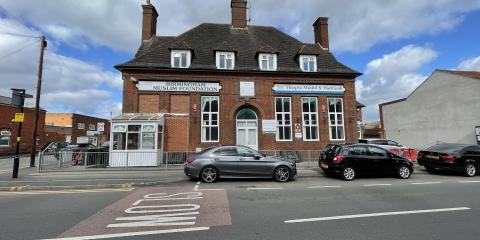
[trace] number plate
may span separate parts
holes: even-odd
[[[324,168],[328,169],[328,165],[324,163],[323,164],[322,162],[321,167]]]
[[[439,156],[431,155],[427,155],[426,158],[434,160],[439,160]]]

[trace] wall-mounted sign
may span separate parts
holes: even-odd
[[[89,143],[89,137],[87,136],[83,136],[81,137],[77,137],[77,144],[84,144]]]
[[[342,85],[319,85],[299,84],[275,84],[272,90],[276,93],[281,93],[304,94],[344,94],[345,90],[344,86]]]
[[[241,81],[240,84],[240,97],[254,97],[255,95],[255,84],[256,83],[252,82]]]
[[[221,88],[220,83],[202,82],[186,82],[154,81],[139,81],[137,86],[140,91],[167,91],[190,92],[219,92]]]
[[[103,132],[105,128],[105,123],[103,122],[98,122],[97,125],[97,131]]]
[[[14,123],[15,122],[19,123],[22,122],[23,124],[24,120],[24,113],[15,113]]]
[[[102,134],[98,131],[86,131],[86,135],[89,136],[93,136]]]
[[[302,134],[302,128],[300,123],[295,123],[294,126],[294,135],[296,139],[302,139],[303,135]]]
[[[276,133],[277,127],[277,121],[275,120],[262,120],[262,129],[263,133]]]
[[[3,136],[11,136],[11,132],[9,131],[0,131],[0,135]]]

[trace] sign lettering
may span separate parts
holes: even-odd
[[[139,91],[168,91],[191,92],[219,92],[221,88],[220,83],[202,82],[179,82],[157,81],[139,81],[138,86]]]

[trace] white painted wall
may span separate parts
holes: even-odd
[[[436,71],[413,92],[405,101],[383,106],[383,111],[384,127],[386,138],[394,140],[404,145],[418,149],[422,149],[430,146],[440,141],[444,142],[459,143],[476,144],[475,130],[475,126],[480,126],[480,80],[438,71]]]

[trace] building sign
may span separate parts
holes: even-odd
[[[77,137],[77,144],[84,144],[89,143],[89,137],[87,136],[83,136],[81,137]]]
[[[9,131],[0,131],[0,136],[11,136],[11,132]]]
[[[263,133],[276,133],[277,127],[277,121],[275,120],[262,120],[262,129]]]
[[[344,94],[345,90],[345,89],[343,85],[320,85],[300,84],[275,84],[273,88],[274,93],[281,93],[304,94]]]
[[[294,135],[296,139],[302,139],[303,137],[302,132],[302,128],[300,123],[295,123],[294,126]]]
[[[102,134],[98,131],[86,131],[86,135],[89,136],[101,135]]]
[[[139,81],[138,86],[139,91],[167,91],[190,92],[219,92],[221,88],[220,83],[202,82],[184,82],[150,81]]]
[[[103,122],[98,122],[97,125],[97,131],[102,132],[106,130],[104,130],[105,128],[105,123]]]
[[[23,124],[24,120],[24,113],[15,113],[14,123],[15,122],[19,123],[22,122]]]
[[[255,84],[256,83],[252,82],[241,81],[240,84],[240,97],[254,97],[255,95]]]

